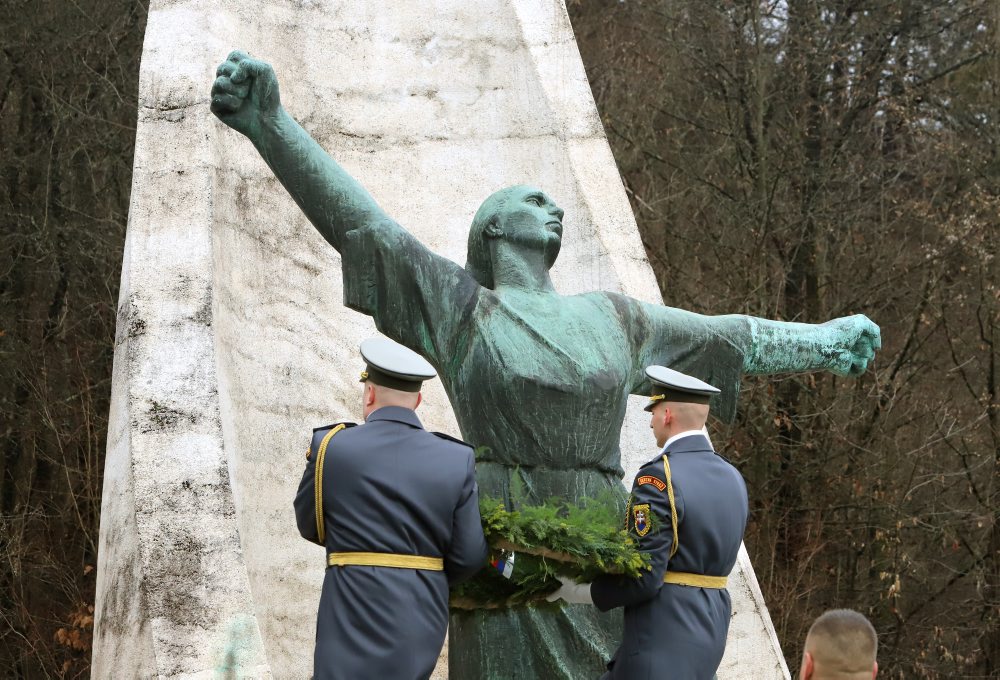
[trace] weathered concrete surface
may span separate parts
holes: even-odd
[[[122,280],[101,535],[93,677],[214,677],[231,669],[240,677],[309,677],[323,552],[298,538],[291,505],[312,426],[360,417],[357,345],[375,331],[370,319],[342,307],[339,257],[307,223],[248,143],[209,114],[208,97],[215,67],[231,49],[241,48],[274,64],[286,107],[404,225],[436,251],[462,264],[468,227],[479,203],[495,189],[524,181],[543,187],[566,211],[563,251],[552,274],[562,294],[608,288],[654,302],[659,295],[594,105],[564,7],[559,0],[411,0],[393,3],[292,0],[255,3],[162,0],[151,5],[142,64],[133,192]],[[733,577],[734,618],[721,678],[789,676],[745,553]],[[647,422],[637,397],[632,401],[621,441],[629,474],[651,452]],[[458,432],[443,390],[434,383],[419,413],[428,427]]]

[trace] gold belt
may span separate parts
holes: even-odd
[[[697,587],[713,589],[723,589],[727,587],[728,577],[724,576],[712,576],[681,572],[666,572],[664,579],[664,583]]]
[[[399,554],[360,552],[333,552],[328,555],[328,566],[369,566],[440,571],[444,571],[444,560],[440,557],[431,557]]]

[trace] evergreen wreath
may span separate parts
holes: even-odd
[[[452,589],[449,606],[456,609],[486,609],[519,606],[546,606],[545,597],[560,587],[557,576],[569,577],[581,582],[591,581],[601,574],[612,573],[635,578],[650,568],[648,556],[639,551],[635,539],[624,525],[624,509],[619,498],[610,491],[576,505],[557,498],[550,499],[540,505],[518,504],[524,497],[523,483],[519,475],[513,474],[511,486],[512,511],[502,500],[489,497],[480,498],[480,509],[484,533],[491,550],[490,563],[468,581]],[[510,578],[505,578],[493,564],[504,561],[512,551],[516,556]]]

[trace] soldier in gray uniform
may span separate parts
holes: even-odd
[[[646,411],[651,412],[651,424],[660,452],[640,468],[634,480],[626,514],[626,524],[642,551],[650,556],[652,569],[638,579],[606,575],[587,585],[568,581],[549,598],[596,605],[602,611],[624,606],[624,638],[601,680],[711,680],[723,658],[732,605],[725,585],[738,555],[748,515],[748,499],[744,481],[733,465],[715,453],[704,429],[709,410],[709,399],[720,390],[694,378],[659,365],[645,369],[654,386]]]
[[[316,680],[360,680],[366,678],[405,680],[427,679],[431,674],[444,641],[448,619],[449,586],[467,579],[485,564],[488,548],[482,531],[472,448],[460,440],[424,430],[414,411],[421,399],[420,384],[436,374],[430,364],[409,349],[383,338],[372,338],[360,345],[367,367],[362,374],[365,424],[341,423],[314,430],[303,477],[294,503],[299,531],[303,537],[326,548],[327,567],[318,612],[314,673]]]

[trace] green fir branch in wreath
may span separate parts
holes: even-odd
[[[469,581],[452,590],[451,607],[458,609],[474,609],[519,606],[545,606],[544,597],[559,588],[558,575],[589,582],[601,574],[611,573],[637,577],[650,568],[648,557],[639,551],[634,538],[625,527],[620,499],[610,490],[577,506],[555,497],[539,505],[522,503],[526,494],[519,474],[512,474],[510,491],[512,510],[501,500],[484,496],[479,500],[483,529],[491,549],[490,561],[501,560],[512,551],[516,555],[511,579],[504,578],[494,566],[487,566]]]

